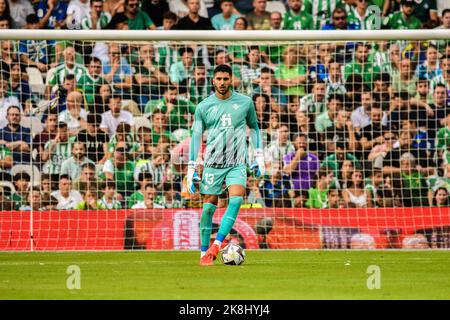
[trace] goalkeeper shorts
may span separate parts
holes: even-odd
[[[210,195],[222,195],[222,187],[224,179],[226,183],[227,188],[232,185],[241,185],[246,189],[247,179],[247,169],[246,165],[240,165],[235,167],[225,168],[216,168],[204,167],[202,175],[202,180],[200,186],[200,193]]]

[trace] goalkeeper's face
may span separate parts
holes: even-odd
[[[213,80],[213,84],[216,92],[217,92],[222,95],[225,95],[231,88],[232,80],[231,75],[227,72],[217,72],[214,76]]]

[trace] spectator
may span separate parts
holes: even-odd
[[[253,0],[253,11],[247,14],[246,18],[248,22],[248,28],[251,30],[270,30],[270,13],[266,11],[267,1],[265,0]]]
[[[169,6],[166,0],[144,0],[142,3],[141,10],[147,14],[154,23],[156,27],[161,27],[163,24],[164,14],[168,12],[169,12]]]
[[[85,163],[92,163],[94,166],[95,164],[93,161],[86,157],[86,153],[85,146],[82,142],[74,142],[72,146],[72,156],[62,162],[60,174],[64,175],[68,175],[71,179],[73,181],[77,180],[80,176],[81,172],[81,169]]]
[[[83,201],[81,194],[77,191],[72,189],[70,177],[67,175],[61,175],[59,178],[59,186],[58,190],[51,193],[51,195],[57,199],[58,203],[56,207],[57,210],[69,210],[74,209],[79,203]]]
[[[254,94],[258,94],[262,93],[268,95],[269,97],[274,99],[274,101],[282,107],[286,106],[288,102],[288,99],[276,83],[274,72],[273,70],[267,67],[261,69],[257,87],[253,91]]]
[[[450,89],[450,56],[446,55],[445,55],[440,58],[439,63],[440,61],[440,66],[442,69],[442,74],[431,79],[429,83],[429,88],[431,93],[432,93],[438,84],[443,84],[448,92]],[[449,22],[450,20],[450,8],[449,10]]]
[[[415,76],[420,79],[425,79],[430,80],[437,77],[442,76],[442,70],[439,63],[438,58],[438,51],[436,46],[430,44],[426,50],[426,60],[420,64],[416,67]]]
[[[42,206],[42,195],[39,187],[34,187],[28,192],[27,197],[27,201],[18,209],[21,211],[32,211],[32,210],[36,211],[40,211]]]
[[[13,23],[12,27],[15,29],[26,29],[26,20],[27,16],[31,14],[35,14],[35,10],[31,4],[28,0],[5,0],[5,3],[10,5],[9,6],[11,19]]]
[[[149,183],[144,186],[144,200],[137,203],[132,206],[132,209],[162,209],[165,207],[161,205],[154,202],[156,196],[156,194],[155,196],[156,191],[154,187],[151,183]]]
[[[314,24],[313,17],[309,13],[304,10],[302,10],[303,0],[288,0],[288,4],[289,10],[284,14],[283,21],[282,25],[284,30],[314,30]]]
[[[450,198],[449,193],[447,189],[443,187],[440,187],[435,191],[433,195],[433,199],[432,206],[439,207],[446,207],[450,206]]]
[[[45,163],[42,170],[43,172],[52,176],[52,180],[57,180],[57,176],[60,174],[61,166],[64,160],[69,159],[74,139],[74,137],[70,138],[68,130],[66,123],[59,122],[58,124],[57,133],[54,139],[49,140],[44,147],[44,151],[41,156],[41,161]]]
[[[115,149],[119,147],[125,148],[126,152],[130,158],[134,159],[137,155],[139,148],[139,144],[135,141],[135,137],[133,133],[129,124],[121,122],[118,126],[115,134],[110,140],[108,144],[108,151],[107,158],[111,157]]]
[[[83,100],[83,96],[80,92],[73,91],[68,94],[67,99],[67,109],[59,113],[58,122],[62,122],[67,124],[68,129],[70,137],[76,136],[80,130],[86,129],[87,125],[86,121],[87,119],[87,113],[85,109],[81,107]]]
[[[19,172],[14,175],[13,179],[13,183],[15,188],[15,192],[11,194],[11,201],[13,204],[15,210],[17,210],[26,203],[27,199],[28,192],[30,185],[31,178],[28,173],[24,172]]]
[[[96,87],[94,98],[95,96],[92,110],[89,112],[96,115],[100,115],[108,111],[109,99],[112,94],[112,90],[111,86],[107,83],[106,83]],[[91,109],[91,106],[88,107]]]
[[[413,13],[415,9],[415,0],[401,0],[401,10],[390,14],[383,22],[384,26],[390,29],[421,29],[421,22]]]
[[[10,66],[9,90],[13,96],[15,96],[19,101],[23,109],[25,106],[25,102],[31,99],[32,95],[28,81],[26,80],[26,76],[22,72],[21,67],[19,62],[13,62]]]
[[[341,209],[345,208],[345,202],[344,202],[341,190],[335,188],[331,188],[328,190],[327,201],[327,208],[341,208]]]
[[[355,133],[352,122],[349,119],[348,112],[345,110],[339,110],[332,126],[326,128],[324,134],[325,138],[325,142],[327,146],[326,150],[329,152],[334,152],[334,147],[336,143],[343,143],[346,149],[355,152],[357,144],[356,140]]]
[[[48,79],[48,83],[45,93],[47,97],[50,97],[52,87],[57,86],[61,86],[64,82],[65,78],[70,74],[74,76],[77,83],[82,77],[88,73],[88,72],[84,66],[76,63],[75,58],[75,47],[66,47],[63,52],[63,56],[64,62],[58,65],[51,75],[52,76]]]
[[[40,183],[41,191],[42,193],[46,193],[50,194],[52,192],[53,188],[53,187],[50,175],[46,174],[41,174],[41,179]]]
[[[107,181],[114,181],[116,185],[116,189],[119,194],[124,198],[125,198],[134,193],[134,179],[133,175],[135,167],[135,162],[128,160],[128,157],[124,148],[118,147],[114,152],[113,158],[109,159],[105,162],[103,166],[101,178]]]
[[[264,94],[254,94],[252,98],[255,108],[259,126],[260,129],[263,130],[267,129],[269,125],[270,115],[270,98],[268,95]]]
[[[415,6],[414,9],[413,15],[421,21],[424,27],[428,26],[430,27],[434,27],[438,25],[439,21],[438,13],[437,8],[437,1],[431,0],[426,0],[418,2],[414,1],[409,1],[405,1],[411,3]]]
[[[217,30],[233,30],[234,28],[235,22],[239,15],[235,13],[234,2],[233,0],[221,0],[220,3],[221,13],[216,15],[212,17],[211,22],[212,26]]]
[[[450,8],[446,8],[442,11],[441,18],[441,25],[440,25],[435,29],[450,29]]]
[[[71,0],[67,8],[66,15],[67,15],[66,20],[66,27],[69,29],[82,29],[82,19],[86,16],[90,15],[91,8],[89,0]]]
[[[169,76],[164,72],[163,68],[156,59],[155,54],[155,47],[151,44],[141,45],[139,49],[139,54],[133,65],[134,70],[133,91],[137,97],[136,101],[139,101],[142,109],[150,99],[155,99],[159,97],[161,89],[161,87],[169,83]]]
[[[81,191],[81,193],[83,200],[76,205],[75,209],[78,210],[98,210],[98,193],[97,188],[91,187],[90,187]]]
[[[103,196],[97,203],[97,208],[105,210],[120,209],[122,208],[121,202],[116,198],[116,189],[115,182],[113,181],[107,181],[103,184],[102,193],[103,191]]]
[[[227,49],[227,53],[229,58],[231,62],[235,63],[236,65],[240,65],[245,62],[245,58],[248,53],[248,50],[246,46],[240,45],[230,45]],[[238,17],[235,21],[234,26],[234,30],[248,30],[248,22],[246,18],[244,17]],[[215,64],[218,65],[218,63]],[[238,77],[233,77],[236,78]]]
[[[141,188],[129,196],[127,199],[127,208],[131,208],[137,203],[144,201],[144,198],[145,188],[148,184],[152,184],[153,182],[153,178],[150,172],[142,172],[140,173],[139,173],[137,181],[139,182],[140,187]]]
[[[290,188],[289,180],[284,177],[278,168],[272,170],[269,177],[264,180],[261,189],[262,196],[264,200],[266,207],[289,207],[291,201],[290,201],[288,192]]]
[[[178,21],[178,19],[177,15],[170,11],[166,11],[162,16],[162,26],[158,27],[158,30],[170,30],[175,26]]]
[[[81,166],[81,172],[79,177],[77,180],[73,181],[73,188],[76,190],[82,191],[83,189],[86,190],[90,188],[95,188],[97,191],[99,186],[97,179],[96,178],[96,165],[89,161],[88,161]]]
[[[121,96],[117,95],[112,95],[109,99],[108,105],[110,110],[106,112],[101,115],[102,119],[101,122],[100,127],[104,132],[108,134],[110,138],[115,134],[118,124],[122,122],[128,123],[130,126],[134,126],[134,120],[133,115],[129,112],[121,109]]]
[[[194,68],[194,59],[193,61],[194,54],[194,50],[190,47],[182,47],[179,51],[179,55],[182,60],[174,64],[170,67],[170,71],[169,76],[171,82],[176,84],[180,83],[184,79],[192,77],[193,72]]]
[[[189,13],[189,8],[188,1],[186,0],[169,0],[169,8],[171,12],[175,13],[178,17],[182,18],[187,16]],[[208,12],[204,0],[200,0],[200,3],[199,14],[201,17],[208,18]]]
[[[81,19],[81,29],[90,30],[88,29],[99,30],[106,29],[110,22],[112,18],[110,13],[104,10],[104,4],[103,0],[91,0],[90,7],[90,12]]]
[[[321,168],[326,168],[333,171],[335,177],[339,176],[339,171],[341,170],[342,166],[344,160],[349,160],[353,163],[353,167],[357,169],[361,169],[361,165],[357,157],[351,153],[347,152],[344,145],[341,143],[337,143],[335,149],[335,153],[331,154],[324,159],[321,164]]]
[[[403,153],[400,159],[400,172],[393,175],[394,193],[400,194],[403,206],[408,207],[417,206],[421,207],[428,206],[427,191],[428,191],[425,178],[416,167],[416,157],[410,153]]]
[[[304,96],[300,99],[300,111],[305,112],[308,117],[313,121],[316,117],[322,113],[327,111],[327,103],[326,88],[326,84],[320,80],[316,80],[312,86],[311,93]]]
[[[335,120],[338,113],[342,108],[342,103],[343,99],[342,96],[336,94],[329,97],[328,100],[328,111],[322,113],[316,117],[315,124],[315,128],[318,133],[322,134],[327,128],[332,126]]]
[[[436,147],[439,153],[439,157],[445,159],[448,164],[448,159],[445,158],[449,157],[448,153],[447,155],[448,156],[444,158],[444,154],[449,151],[450,143],[450,113],[448,113],[445,119],[445,126],[439,129],[437,133],[437,140]]]
[[[96,92],[98,87],[104,84],[106,84],[106,80],[101,76],[102,69],[102,65],[101,60],[95,57],[90,57],[87,66],[87,73],[83,74],[77,82],[77,88],[82,91],[86,99],[87,107],[91,110],[86,110],[94,113],[96,110],[94,105]]]
[[[8,84],[7,80],[0,77],[0,128],[4,128],[7,124],[8,123],[6,117],[8,108],[12,106],[18,106],[21,112],[22,108],[20,102],[17,97],[16,97],[12,95],[8,92]]]
[[[308,139],[306,135],[302,134],[298,134],[294,139],[294,144],[296,151],[286,154],[283,158],[284,165],[283,170],[284,173],[291,176],[292,185],[294,190],[307,190],[313,186],[314,178],[320,166],[320,162],[318,158],[314,153],[308,152]]]
[[[0,17],[4,18],[12,22],[11,12],[10,8],[10,4],[8,0],[0,0]]]
[[[349,75],[356,74],[360,74],[363,78],[363,84],[369,85],[373,83],[375,78],[376,74],[380,72],[379,66],[369,61],[368,57],[370,46],[368,43],[362,43],[360,42],[355,44],[355,57],[353,61],[345,65],[344,75],[347,82]]]
[[[5,211],[11,211],[14,209],[13,204],[10,200],[6,195],[4,188],[1,185],[0,187],[0,210]]]
[[[331,95],[336,94],[345,95],[346,93],[346,88],[344,84],[344,82],[341,71],[341,65],[338,61],[334,60],[330,60],[328,64],[328,76],[324,81],[326,82],[327,86],[326,93],[327,97]]]
[[[333,172],[330,172],[325,169],[321,169],[315,174],[314,186],[308,189],[308,199],[305,205],[309,208],[323,209],[328,207],[328,191],[331,187],[334,177]]]
[[[427,156],[427,151],[423,149],[416,148],[412,148],[412,137],[410,131],[401,131],[399,135],[399,139],[398,143],[394,144],[394,148],[388,153],[384,159],[383,164],[383,174],[401,173],[401,159],[405,153],[406,154],[411,155],[414,159],[414,163],[416,163],[416,159],[418,160],[420,167],[420,171],[426,172],[433,167],[433,159]]]
[[[299,63],[299,54],[296,47],[292,46],[287,46],[283,51],[283,57],[282,62],[275,71],[275,77],[286,95],[293,95],[304,96],[306,92],[304,84],[306,83],[307,79],[307,72],[305,66]]]
[[[115,43],[111,43],[109,46],[109,60],[103,63],[103,69],[102,71],[104,79],[113,87],[115,94],[119,94],[125,99],[129,99],[130,92],[132,85],[132,77],[133,75],[131,67],[124,55],[122,54],[121,47]]]
[[[188,85],[188,89],[190,100],[193,104],[197,105],[211,94],[212,88],[211,81],[209,81],[207,74],[207,70],[206,66],[201,64],[197,64],[194,68],[193,77],[189,80]]]
[[[261,54],[260,50],[258,46],[251,46],[248,53],[246,58],[246,62],[240,69],[240,76],[242,87],[243,87],[242,91],[249,93],[253,92],[254,88],[258,83],[259,78],[263,69],[268,67],[267,63],[261,62]]]
[[[99,125],[101,121],[101,116],[97,114],[88,114],[86,122],[86,129],[79,131],[77,135],[76,140],[84,144],[86,148],[86,155],[89,159],[95,163],[103,164],[106,160],[107,147],[107,143],[109,140],[108,135],[99,129]]]
[[[36,12],[39,19],[39,29],[60,29],[64,28],[66,21],[67,14],[68,2],[63,1],[59,0],[41,0],[37,3]]]
[[[40,133],[34,136],[33,141],[33,150],[37,150],[36,162],[41,166],[45,163],[42,159],[42,156],[44,152],[46,143],[51,140],[54,139],[57,133],[58,121],[58,117],[56,113],[49,113],[45,120],[44,126],[44,130]]]
[[[317,2],[313,0],[304,0],[304,11],[308,13],[313,17],[314,23],[314,29],[319,30],[323,28],[327,22],[332,16],[336,10],[339,6],[339,2],[332,1],[322,2]]]
[[[140,5],[140,0],[125,0],[125,13],[128,18],[128,25],[130,30],[144,30],[148,29],[152,30],[156,29],[156,26],[145,11],[141,10]]]
[[[371,110],[373,102],[373,96],[371,91],[364,91],[361,96],[361,106],[354,110],[351,115],[351,120],[356,131],[358,132],[363,128],[371,124]]]
[[[383,136],[384,132],[390,129],[386,126],[382,126],[382,112],[381,108],[379,104],[372,104],[370,111],[370,124],[362,128],[360,133],[361,137],[360,142],[363,151],[365,151],[365,155],[364,158],[366,159],[371,149],[378,144],[383,144],[384,140]]]
[[[395,144],[397,140],[397,137],[394,131],[387,130],[383,132],[383,143],[375,145],[371,150],[369,154],[367,159],[372,162],[372,167],[377,167],[379,168],[383,166],[383,162],[388,153],[393,149]]]
[[[0,129],[0,145],[3,145],[7,148],[12,151],[13,158],[14,164],[22,164],[29,163],[30,159],[31,151],[31,136],[30,129],[21,126],[21,112],[20,107],[14,105],[10,105],[7,110],[7,119],[8,123],[6,127]]]
[[[358,29],[358,25],[354,23],[349,21],[347,13],[344,8],[340,7],[336,7],[336,8],[332,10],[332,14],[331,16],[330,23],[326,23],[321,26],[317,27],[317,22],[315,22],[315,29],[330,30],[356,30]],[[340,43],[339,46],[341,46]]]
[[[214,30],[209,19],[201,16],[200,11],[201,4],[200,0],[187,0],[187,4],[189,11],[187,15],[179,20],[177,24],[172,29],[179,30]]]
[[[0,144],[0,180],[3,181],[12,181],[12,178],[10,174],[10,170],[13,166],[13,159],[11,151],[6,145],[2,144]]]
[[[278,138],[270,143],[266,148],[264,153],[265,153],[266,168],[267,172],[275,172],[275,170],[281,170],[283,158],[288,154],[296,151],[295,147],[289,139],[290,134],[289,129],[287,125],[281,125],[278,131]]]
[[[282,28],[282,15],[280,12],[276,11],[270,13],[270,30],[281,30]],[[278,46],[274,46],[274,48],[276,47],[280,48]]]
[[[371,193],[364,188],[364,182],[362,172],[359,170],[353,170],[352,177],[350,183],[347,187],[343,192],[343,198],[348,207],[363,208],[369,208],[373,206]]]
[[[381,17],[377,16],[373,10],[369,10],[369,0],[358,0],[354,2],[357,4],[349,12],[348,20],[356,25],[358,30],[367,30],[380,29],[381,25]],[[372,21],[376,19],[380,19],[380,23],[378,25]]]

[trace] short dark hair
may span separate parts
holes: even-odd
[[[22,172],[24,171],[20,172],[19,172],[14,175],[13,180],[15,182],[21,180],[25,180],[29,182],[31,181],[31,179],[30,175],[26,172]]]
[[[26,19],[26,23],[29,24],[37,24],[39,23],[39,19],[37,15],[35,14],[31,14],[27,15]]]
[[[90,124],[97,125],[101,123],[101,115],[97,113],[96,114],[90,113],[87,116],[87,123]]]
[[[186,52],[194,54],[194,50],[190,47],[183,47],[179,49],[178,52],[181,57],[185,52],[186,54]]]
[[[68,127],[67,124],[68,123],[62,122],[58,122],[57,126],[59,130],[60,129],[63,129]]]
[[[178,18],[176,14],[170,11],[166,11],[163,15],[162,17],[164,21],[164,19],[170,20],[177,21]]]
[[[8,107],[7,110],[7,114],[9,113],[10,109],[16,109],[20,111],[18,112],[21,112],[21,108],[19,106],[15,105],[12,105]]]
[[[62,181],[60,180],[66,179],[70,181],[71,179],[69,175],[67,174],[63,174],[59,176],[59,180]]]
[[[109,96],[108,101],[108,105],[112,99],[113,100],[117,99],[122,100],[122,97],[120,95],[116,94],[111,94],[113,95]]]
[[[149,180],[153,180],[153,175],[151,173],[147,172],[142,172],[140,173],[139,173],[138,177],[138,181],[141,182],[145,179]]]
[[[65,80],[75,80],[75,75],[73,74],[68,74],[65,76]]]
[[[223,64],[222,65],[218,65],[214,70],[213,73],[214,77],[216,73],[221,72],[228,73],[231,77],[232,75],[232,68],[230,66]]]

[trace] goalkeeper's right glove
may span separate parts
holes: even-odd
[[[257,178],[258,177],[264,177],[265,173],[265,164],[263,150],[261,149],[256,149],[255,152],[254,156],[255,158],[253,163],[250,168],[251,170],[255,172]]]
[[[188,191],[191,195],[192,194],[196,192],[195,183],[195,181],[201,181],[200,177],[198,175],[195,170],[196,164],[196,162],[194,161],[189,161],[188,164],[187,181],[187,185]]]

